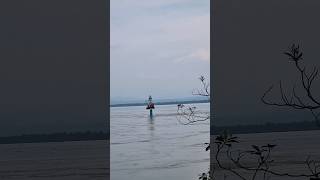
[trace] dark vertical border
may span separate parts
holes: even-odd
[[[216,1],[217,0],[214,0],[210,1],[210,88],[210,96],[211,94],[210,101],[210,145],[213,145],[214,138],[213,135],[213,127],[214,119],[213,121],[214,113],[214,79],[213,75],[214,59],[213,57],[214,53],[214,4]],[[211,149],[210,151],[210,177],[213,177],[213,163],[212,159],[214,155],[213,151]]]
[[[106,43],[107,43],[106,46],[107,47],[106,52],[107,56],[106,61],[106,76],[105,74],[106,80],[106,115],[107,133],[107,158],[108,156],[107,163],[108,167],[107,168],[107,179],[109,180],[110,178],[110,0],[106,0],[106,13],[107,17],[106,28],[107,33],[106,38],[107,36]]]

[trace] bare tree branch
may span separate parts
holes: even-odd
[[[289,60],[294,63],[296,69],[299,74],[301,87],[305,94],[304,96],[297,94],[296,89],[296,85],[295,83],[292,89],[291,96],[288,95],[284,90],[281,81],[279,83],[279,88],[281,96],[280,101],[276,102],[267,100],[267,95],[269,95],[273,89],[273,86],[267,89],[261,98],[262,102],[267,105],[283,107],[289,107],[295,109],[302,110],[306,110],[310,111],[317,123],[320,125],[318,116],[319,117],[320,113],[315,112],[320,109],[320,102],[315,96],[312,91],[312,86],[315,80],[318,75],[319,70],[315,66],[310,73],[307,72],[306,67],[302,67],[301,62],[303,59],[303,54],[300,50],[299,45],[297,47],[294,43],[287,51],[283,53],[288,56]],[[291,97],[289,101],[288,97]]]
[[[196,109],[198,108],[194,106],[191,106],[182,104],[178,104],[177,114],[178,114],[177,118],[180,123],[186,125],[192,124],[197,122],[206,121],[210,119],[210,115],[208,112],[204,112]],[[208,100],[210,100],[210,86],[209,82],[207,82],[204,76],[200,76],[199,79],[201,83],[201,88],[196,90],[191,94],[204,97],[208,97]]]
[[[177,111],[178,115],[177,117],[178,121],[182,124],[187,125],[202,121],[206,121],[211,118],[210,117],[209,113],[198,110],[197,109],[195,106],[188,106],[181,104],[178,105],[178,109]]]
[[[195,95],[201,96],[205,96],[210,98],[210,85],[206,80],[204,77],[205,76],[200,76],[199,79],[201,82],[202,88],[200,89],[195,90],[192,94]]]

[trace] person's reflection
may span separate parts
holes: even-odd
[[[148,119],[149,123],[150,139],[149,138],[150,142],[149,141],[150,148],[149,146],[150,150],[150,153],[153,154],[157,154],[159,153],[157,149],[156,148],[156,142],[154,136],[155,125],[154,124],[155,117],[153,116],[154,117],[149,117]]]
[[[151,116],[149,118],[149,128],[152,133],[154,129],[154,118],[155,117]]]

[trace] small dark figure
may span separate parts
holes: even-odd
[[[146,109],[149,109],[150,111],[150,117],[154,116],[153,115],[153,110],[155,107],[154,108],[154,103],[152,102],[152,98],[150,94],[148,101],[148,103]]]

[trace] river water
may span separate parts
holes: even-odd
[[[198,179],[198,175],[203,172],[207,172],[209,167],[209,152],[204,151],[206,146],[204,143],[209,142],[209,120],[202,122],[198,122],[191,125],[183,125],[177,118],[177,105],[158,105],[154,111],[154,117],[151,119],[147,110],[142,106],[120,107],[112,107],[110,112],[111,114],[111,126],[110,130],[111,138],[111,152],[110,156],[111,166],[111,180],[122,180],[126,179],[135,180],[154,179],[152,180],[177,179],[189,180]],[[209,112],[210,106],[208,102],[201,104],[194,104],[197,108],[203,112]]]

